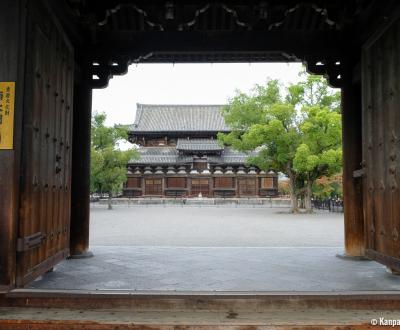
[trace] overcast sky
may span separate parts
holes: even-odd
[[[264,84],[268,78],[279,79],[285,84],[299,82],[299,73],[302,67],[300,63],[243,63],[231,64],[226,63],[222,64],[149,64],[130,65],[128,74],[124,76],[117,76],[110,80],[109,87],[105,89],[94,90],[93,97],[93,111],[107,112],[107,125],[119,124],[130,124],[134,122],[136,103],[153,104],[225,104],[229,97],[233,96],[236,89],[243,91],[248,91],[256,84]]]

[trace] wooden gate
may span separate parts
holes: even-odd
[[[366,255],[371,258],[386,265],[390,268],[400,271],[400,218],[399,214],[400,202],[400,68],[400,22],[398,18],[389,28],[363,47],[362,61],[363,87],[363,127],[364,209],[366,244]]]
[[[26,91],[23,118],[22,163],[20,205],[17,247],[17,285],[22,286],[51,268],[58,262],[69,255],[71,163],[73,86],[74,63],[73,50],[65,36],[60,30],[44,6],[40,6],[38,1],[30,1],[27,29],[28,40],[27,51],[27,66],[25,80]]]

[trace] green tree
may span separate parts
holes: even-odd
[[[118,145],[119,141],[128,139],[127,129],[121,126],[107,127],[105,124],[106,117],[105,113],[95,113],[92,119],[91,163],[91,192],[98,192],[107,193],[109,197],[108,202],[108,209],[112,209],[112,199],[113,195],[121,190],[123,184],[126,180],[126,166],[129,160],[133,157],[138,157],[138,153],[134,148],[124,151],[120,150]]]
[[[302,174],[305,181],[305,206],[307,213],[312,211],[311,199],[312,197],[312,188],[316,180],[324,176],[330,176],[341,171],[342,161],[341,134],[341,118],[339,113],[329,111],[327,108],[310,107],[302,110],[308,113],[300,127],[302,138],[302,142],[297,149],[294,161],[294,170]]]
[[[301,135],[301,144],[298,146],[294,160],[294,169],[298,174],[301,179],[306,212],[312,212],[311,197],[312,199],[312,189],[315,181],[323,176],[330,176],[340,172],[342,164],[342,147],[340,104],[340,92],[335,92],[329,88],[325,79],[320,76],[307,75],[306,80],[295,85],[289,87],[288,99],[298,108],[301,108],[300,113],[301,120],[299,123],[299,128]]]
[[[223,114],[228,125],[232,128],[232,132],[225,134],[219,134],[219,139],[224,143],[230,145],[235,149],[249,153],[248,162],[264,169],[272,168],[286,175],[289,180],[289,193],[291,200],[291,212],[298,213],[298,196],[305,191],[305,203],[307,211],[311,212],[311,202],[312,186],[317,178],[339,172],[341,168],[341,126],[339,94],[332,91],[322,77],[307,75],[305,80],[297,84],[290,85],[285,91],[286,95],[283,99],[279,82],[275,80],[269,80],[265,86],[256,86],[249,95],[238,92],[223,109]]]
[[[342,173],[338,173],[329,177],[324,176],[316,180],[315,184],[313,186],[313,196],[320,199],[333,198],[343,198],[342,181]]]
[[[305,79],[298,83],[290,85],[287,89],[286,101],[297,107],[310,107],[317,106],[321,108],[327,108],[331,111],[340,113],[341,99],[340,92],[335,91],[328,86],[326,79],[321,76],[315,75],[310,75],[305,72],[301,72],[299,75]]]
[[[294,105],[288,102],[284,102],[281,96],[279,82],[276,80],[269,80],[265,86],[256,86],[249,96],[242,93],[238,93],[230,100],[228,105],[223,108],[223,114],[228,125],[233,129],[229,134],[220,133],[218,136],[222,142],[229,145],[238,150],[251,153],[252,151],[257,150],[257,154],[249,155],[248,162],[266,170],[270,168],[283,173],[289,178],[289,193],[291,200],[291,211],[295,213],[298,212],[297,198],[295,189],[297,176],[293,166],[293,162],[297,148],[300,142],[300,133],[297,122],[298,118]]]

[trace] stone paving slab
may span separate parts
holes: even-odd
[[[382,265],[372,261],[363,261],[345,260],[335,257],[341,251],[341,247],[249,247],[245,248],[229,247],[160,247],[116,246],[92,246],[95,257],[88,259],[65,260],[51,272],[31,284],[29,288],[99,290],[103,289],[132,290],[204,291],[327,291],[400,290],[400,277],[388,273]]]
[[[296,215],[288,214],[286,209],[246,208],[162,207],[158,206],[140,207],[117,207],[109,212],[104,206],[91,209],[90,247],[95,256],[89,259],[67,260],[58,265],[53,272],[32,283],[30,287],[49,289],[120,290],[203,291],[317,291],[400,290],[400,277],[387,273],[383,265],[370,261],[358,261],[338,259],[335,255],[343,252],[343,214],[320,212]]]
[[[130,207],[119,206],[110,211],[103,206],[91,209],[90,230],[90,245],[131,246],[141,246],[236,247],[274,247],[305,246],[328,247],[344,246],[343,237],[343,214],[324,211],[319,211],[313,214],[288,214],[288,209],[276,208],[189,207],[136,206]]]

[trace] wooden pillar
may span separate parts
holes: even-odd
[[[232,178],[232,187],[234,190],[234,195],[232,196],[233,198],[237,197],[236,194],[236,186],[237,178],[236,171],[237,173],[237,168],[233,168],[235,169],[233,170],[235,174],[234,175]]]
[[[352,71],[349,67],[345,72],[343,76],[342,94],[341,98],[342,104],[342,124],[343,146],[343,184],[344,206],[345,251],[345,256],[352,257],[360,257],[364,256],[365,243],[364,234],[363,202],[361,177],[355,176],[353,172],[361,169],[362,157],[362,114],[361,85],[352,83]]]
[[[84,63],[80,79],[78,79],[74,89],[73,137],[72,166],[72,177],[71,216],[70,239],[70,250],[71,258],[81,258],[94,256],[89,250],[89,229],[90,207],[90,155],[91,133],[92,92],[92,89],[89,82],[89,77],[85,70]]]
[[[192,195],[192,177],[191,177],[188,175],[186,176],[187,180],[187,185],[188,193],[188,197],[191,197]]]
[[[19,202],[19,192],[21,145],[21,133],[23,109],[25,71],[25,61],[26,39],[25,35],[26,27],[26,1],[22,0],[2,0],[0,3],[0,47],[1,51],[0,62],[0,82],[15,82],[15,87],[14,124],[7,127],[13,127],[13,147],[2,147],[0,150],[0,291],[5,290],[15,285],[16,269],[16,243]],[[1,127],[4,129],[5,125]],[[1,133],[5,134],[3,130]]]
[[[161,179],[162,181],[162,196],[164,199],[165,195],[166,181],[165,175],[162,175]]]

